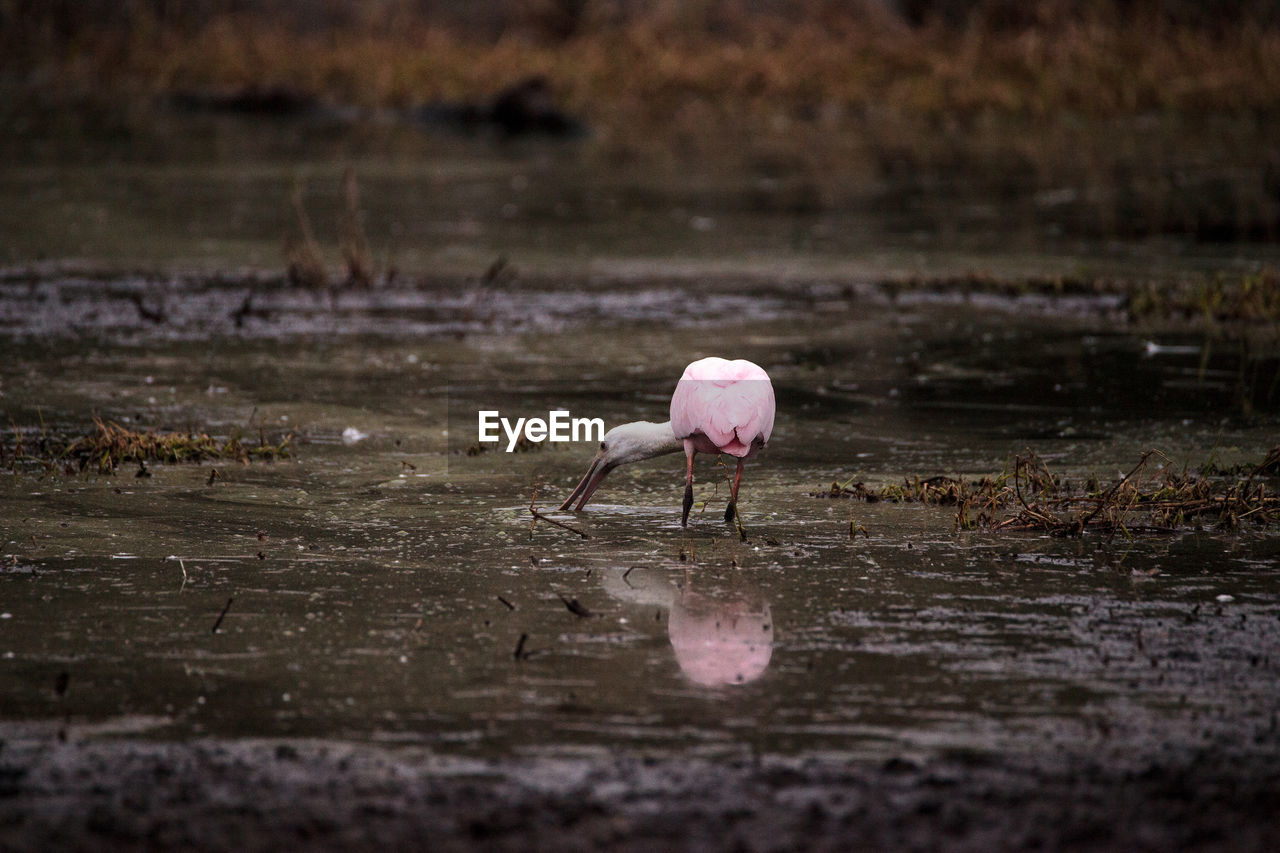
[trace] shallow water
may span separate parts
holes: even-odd
[[[887,160],[815,178],[614,162],[606,145],[581,147],[437,138],[406,130],[154,116],[141,126],[67,115],[8,138],[0,184],[7,270],[0,280],[0,412],[35,443],[42,429],[78,435],[98,416],[132,427],[294,436],[294,456],[277,464],[149,465],[150,477],[21,473],[0,479],[0,736],[14,738],[321,736],[481,756],[588,756],[620,751],[717,757],[1004,752],[1089,754],[1101,744],[1131,744],[1117,755],[1275,750],[1280,691],[1280,542],[1274,532],[1198,530],[1136,539],[955,532],[951,509],[814,499],[833,480],[996,474],[1027,448],[1069,477],[1117,478],[1151,447],[1171,466],[1257,461],[1276,443],[1280,396],[1275,348],[1123,325],[1111,301],[914,294],[886,297],[875,278],[936,271],[1170,277],[1274,261],[1274,245],[1119,240],[1091,224],[1108,203],[1063,175],[950,175],[942,161],[898,177]],[[532,417],[561,407],[608,423],[663,419],[684,364],[708,353],[752,358],[773,376],[779,411],[772,445],[748,466],[741,499],[748,543],[722,522],[726,471],[702,459],[692,526],[678,526],[682,460],[671,456],[614,472],[585,514],[552,512],[594,455],[592,444],[470,456],[479,408]],[[381,270],[406,270],[374,291],[308,292],[281,283],[280,237],[293,226],[288,195],[299,184],[331,264],[342,169],[353,162],[361,179],[363,220]],[[590,537],[530,521],[536,505]],[[478,282],[498,254],[513,264],[497,283]]]
[[[9,287],[9,333],[0,343],[4,411],[28,429],[82,430],[92,415],[147,427],[296,432],[294,458],[273,464],[193,466],[150,465],[150,475],[11,476],[0,481],[4,568],[0,574],[0,715],[10,733],[337,737],[491,756],[528,753],[562,756],[621,749],[718,756],[831,753],[874,757],[953,750],[1073,751],[1124,737],[1139,752],[1275,748],[1280,689],[1280,542],[1273,533],[1205,530],[1140,539],[1057,539],[1034,534],[955,533],[951,509],[816,499],[808,493],[855,475],[873,485],[912,475],[996,473],[1027,447],[1067,476],[1117,477],[1153,446],[1174,466],[1260,459],[1273,444],[1280,415],[1276,357],[1173,334],[1155,341],[1115,323],[1106,311],[1040,315],[1017,305],[893,304],[816,287],[761,288],[752,313],[732,282],[704,288],[696,312],[644,283],[497,295],[479,320],[464,301],[406,288],[326,303],[290,290],[263,291],[273,310],[241,330],[183,321],[179,285],[167,297],[175,319],[155,327],[71,279]],[[748,465],[741,502],[748,543],[722,522],[725,476],[705,458],[697,469],[699,507],[686,531],[678,526],[682,460],[671,456],[614,472],[585,514],[552,513],[594,454],[592,444],[467,456],[481,405],[529,416],[559,407],[607,421],[659,419],[684,362],[728,349],[769,369],[780,405],[773,443]],[[53,304],[101,308],[75,334],[57,334],[14,305],[43,295]],[[591,538],[530,520],[535,488],[538,506]],[[212,303],[235,306],[244,287],[210,287]],[[518,323],[522,306],[547,304],[541,326]],[[850,540],[851,519],[870,535]]]
[[[1052,276],[1128,275],[1141,278],[1248,269],[1260,262],[1276,263],[1280,215],[1274,164],[1275,119],[1262,116],[1150,116],[1104,121],[1069,119],[1054,123],[984,121],[942,128],[890,116],[867,116],[845,128],[741,137],[730,128],[707,128],[705,138],[675,144],[598,134],[571,143],[452,135],[387,120],[313,121],[68,104],[37,111],[0,91],[0,116],[12,131],[0,139],[0,196],[14,201],[0,208],[0,264],[76,260],[107,269],[133,271],[281,269],[285,236],[299,233],[291,198],[297,189],[325,259],[337,269],[344,171],[351,167],[359,182],[359,216],[379,272],[480,274],[500,255],[521,269],[641,277],[720,270],[783,277],[987,272]]]

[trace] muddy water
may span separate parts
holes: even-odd
[[[845,275],[983,271],[1047,275],[1128,274],[1141,277],[1230,270],[1278,260],[1272,117],[1146,117],[1108,122],[1066,121],[1062,126],[995,122],[944,129],[885,116],[867,116],[864,126],[819,134],[735,136],[732,129],[707,128],[707,138],[670,144],[601,134],[570,143],[449,135],[393,121],[306,121],[68,105],[37,114],[0,100],[0,112],[12,130],[0,143],[0,221],[0,264],[74,260],[124,270],[281,268],[285,236],[300,234],[292,198],[296,190],[326,260],[336,268],[346,168],[358,176],[360,218],[379,271],[480,273],[500,254],[524,269],[653,272],[643,261],[657,259],[661,268]]]
[[[33,131],[10,138],[0,183],[7,272],[0,284],[0,411],[36,442],[41,428],[78,434],[97,416],[137,427],[294,436],[294,456],[277,464],[151,465],[148,473],[0,478],[0,733],[9,740],[311,736],[478,756],[597,756],[606,752],[706,757],[1014,753],[1107,755],[1115,767],[1153,755],[1276,753],[1280,686],[1280,543],[1273,532],[1198,530],[1133,540],[955,532],[950,509],[811,498],[835,479],[997,473],[1028,447],[1066,476],[1116,478],[1150,447],[1175,467],[1260,460],[1280,432],[1280,386],[1275,348],[1121,325],[1108,302],[884,298],[869,280],[924,270],[1173,276],[1274,261],[1274,248],[1082,239],[1036,199],[1056,183],[991,197],[986,184],[899,185],[870,166],[809,183],[669,168],[655,176],[594,149],[424,137],[412,131],[172,118],[98,129],[90,118],[68,138]],[[708,353],[749,357],[771,372],[779,406],[773,445],[749,465],[740,503],[749,542],[722,522],[726,472],[703,459],[692,526],[679,528],[681,460],[671,456],[614,472],[586,514],[554,513],[594,454],[591,444],[468,456],[480,407],[531,417],[561,407],[608,423],[661,419],[683,364]],[[353,162],[361,179],[363,220],[380,271],[402,270],[373,292],[313,293],[279,283],[281,237],[296,225],[287,199],[298,185],[333,269],[343,167]],[[476,281],[499,253],[517,270],[486,287]],[[530,519],[536,504],[589,538]],[[1093,223],[1096,211],[1073,203],[1071,217]]]
[[[1275,749],[1280,692],[1280,543],[1273,533],[1205,530],[1134,540],[954,532],[950,509],[818,500],[808,493],[855,475],[874,485],[908,475],[995,473],[1026,447],[1069,476],[1118,477],[1144,448],[1159,448],[1171,466],[1259,459],[1274,442],[1280,417],[1276,358],[1203,339],[1133,332],[1110,321],[1106,306],[1068,316],[1015,304],[891,304],[819,285],[745,288],[731,279],[701,286],[696,310],[644,282],[572,288],[547,283],[508,295],[392,290],[320,305],[308,294],[259,290],[271,311],[240,329],[182,321],[184,301],[171,291],[125,282],[168,306],[165,324],[139,318],[127,294],[85,296],[86,284],[68,278],[9,287],[0,368],[4,410],[21,425],[70,431],[96,415],[144,426],[296,434],[294,458],[274,464],[150,465],[150,475],[6,476],[0,483],[3,567],[0,576],[0,716],[11,734],[333,737],[486,756],[635,750],[715,757],[762,754],[883,756],[944,751],[1085,751],[1122,742],[1135,754]],[[691,527],[679,528],[680,458],[666,457],[614,472],[585,514],[553,513],[593,455],[591,444],[467,456],[481,405],[528,417],[559,407],[607,421],[659,419],[684,362],[721,351],[750,358],[770,370],[780,405],[773,444],[748,466],[741,503],[748,543],[722,522],[726,472],[703,460]],[[98,318],[59,333],[22,299]],[[535,488],[539,507],[591,538],[530,520]],[[206,298],[234,309],[245,287],[222,284]],[[849,540],[851,519],[870,535]]]

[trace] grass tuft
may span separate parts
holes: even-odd
[[[1268,526],[1280,523],[1280,495],[1273,482],[1280,473],[1280,445],[1259,463],[1225,469],[1209,464],[1199,473],[1149,470],[1151,460],[1161,454],[1148,450],[1127,474],[1105,489],[1095,476],[1076,486],[1058,477],[1035,453],[1015,457],[1011,470],[977,480],[939,476],[922,479],[916,477],[874,488],[852,480],[832,483],[829,489],[810,493],[810,497],[955,506],[955,530],[1034,531],[1060,536],[1078,536],[1090,531],[1129,535],[1144,532],[1171,532],[1211,525],[1232,531],[1246,525]]]
[[[51,434],[42,423],[38,434],[31,430],[25,431],[12,422],[8,441],[0,435],[0,470],[74,474],[90,470],[103,474],[113,474],[124,464],[135,463],[140,466],[139,476],[146,476],[146,463],[197,463],[214,460],[230,460],[245,464],[255,461],[275,461],[291,455],[293,432],[268,442],[265,434],[260,434],[256,444],[237,434],[222,440],[203,433],[161,432],[132,430],[114,422],[95,419],[93,430],[79,437],[69,438]]]

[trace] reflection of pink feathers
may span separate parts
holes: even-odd
[[[754,363],[741,359],[731,361],[717,357],[710,357],[691,363],[686,369],[672,397],[670,409],[672,430],[677,438],[683,439],[702,434],[718,451],[742,458],[752,455],[757,446],[767,442],[772,430],[775,414],[775,400],[768,374]]]
[[[673,604],[668,621],[669,635],[678,665],[688,678],[698,684],[708,686],[748,683],[762,675],[769,665],[773,646],[772,620],[769,605],[754,609],[744,601],[718,602],[692,594],[677,599]]]

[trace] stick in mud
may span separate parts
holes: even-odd
[[[592,615],[590,610],[584,606],[575,598],[566,597],[564,594],[557,592],[557,594],[568,610],[575,615],[582,618],[590,617]]]
[[[211,633],[216,634],[223,620],[227,614],[235,598],[230,597],[211,629]]]
[[[731,504],[733,520],[741,542],[748,543],[748,537],[744,526],[742,523],[740,514],[737,510],[736,504]]]
[[[1147,460],[1158,451],[1149,450],[1144,452],[1136,465],[1118,482],[1111,488],[1089,515],[1081,519],[1078,524],[1078,533],[1083,533],[1089,524],[1111,500],[1118,490],[1136,474],[1145,467]]]
[[[541,520],[580,536],[584,540],[590,538],[588,534],[583,531],[561,522],[543,515],[535,506],[537,494],[536,486],[528,508],[534,517],[535,522]]]

